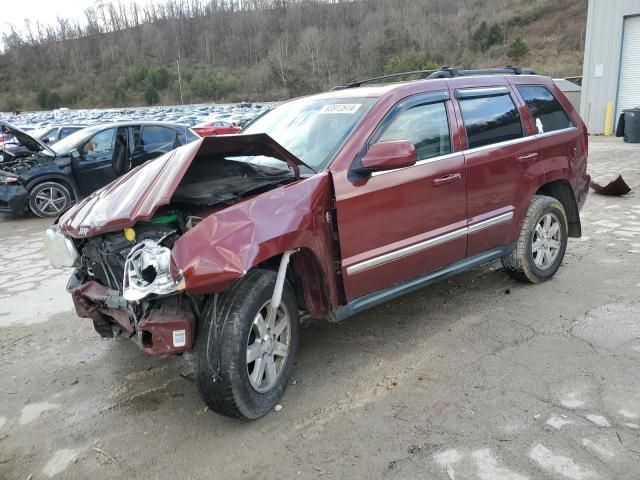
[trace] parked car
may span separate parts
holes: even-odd
[[[42,130],[33,135],[43,142],[48,144],[52,144],[82,129],[87,127],[87,125],[73,124],[65,124],[48,127]]]
[[[446,70],[433,75],[447,77],[367,87],[361,81],[342,89],[285,103],[261,117],[239,135],[203,138],[130,172],[69,210],[46,233],[45,247],[54,266],[76,267],[68,286],[79,316],[90,318],[99,334],[108,338],[121,333],[135,340],[145,353],[161,356],[195,351],[197,384],[209,408],[221,414],[243,418],[260,418],[278,403],[290,379],[296,356],[301,318],[322,318],[335,322],[399,296],[490,261],[500,258],[506,272],[519,280],[536,283],[550,279],[561,265],[569,237],[581,236],[580,210],[589,190],[587,131],[577,112],[549,78],[535,75],[483,75]]]
[[[44,143],[48,144],[52,144],[69,135],[86,127],[79,125],[60,125],[33,131],[29,135],[34,137]],[[33,153],[29,146],[22,144],[14,138],[12,142],[8,143],[0,148],[2,158],[0,162],[6,160],[10,160],[18,158],[31,156]]]
[[[235,126],[228,122],[220,120],[215,120],[213,121],[207,121],[194,126],[192,128],[194,132],[203,137],[208,137],[217,135],[234,134],[238,133],[241,129],[239,126]]]
[[[0,212],[20,215],[28,209],[40,217],[56,217],[73,203],[90,194],[132,169],[175,148],[198,138],[193,132],[181,125],[148,122],[108,124],[86,128],[72,134],[51,146],[23,131],[0,121],[1,128],[12,133],[20,143],[32,153],[28,156],[4,160],[0,165]]]

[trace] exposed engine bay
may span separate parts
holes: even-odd
[[[131,337],[136,337],[141,349],[156,355],[170,354],[188,350],[191,346],[196,321],[203,307],[201,298],[184,294],[184,282],[179,271],[171,266],[171,249],[180,236],[198,225],[202,219],[247,197],[259,194],[295,179],[288,170],[227,159],[214,159],[203,157],[193,162],[175,192],[169,205],[158,211],[152,219],[122,230],[93,237],[72,240],[73,245],[57,250],[65,253],[71,250],[71,258],[67,261],[77,267],[68,286],[79,314],[93,319],[97,330],[99,325],[116,333],[125,333]]]
[[[22,156],[14,157],[9,157],[8,154],[4,161],[0,163],[0,170],[9,173],[17,174],[18,175],[32,169],[46,164],[51,162],[51,158],[43,155]]]
[[[172,203],[178,205],[193,207],[210,207],[220,204],[232,204],[237,200],[250,193],[259,193],[267,187],[277,185],[294,179],[288,170],[228,159],[209,161],[204,157],[193,162],[173,196]]]

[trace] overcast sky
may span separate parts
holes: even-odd
[[[0,34],[4,34],[10,32],[10,25],[13,24],[18,30],[22,31],[24,27],[24,21],[27,17],[34,24],[38,21],[42,24],[46,25],[56,22],[57,17],[76,19],[84,19],[84,11],[87,7],[97,4],[96,0],[12,0],[11,2],[5,1],[1,2],[0,7]],[[162,0],[137,0],[139,4],[156,3],[162,3]],[[104,1],[108,4],[108,0]]]

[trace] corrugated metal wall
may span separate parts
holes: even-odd
[[[628,108],[640,107],[640,16],[625,18],[622,48],[621,63],[619,78],[619,84],[617,92],[617,103],[616,112],[618,115]]]
[[[603,134],[605,130],[605,118],[608,101],[616,103],[618,87],[624,18],[628,16],[640,15],[640,0],[589,0],[582,89],[581,106],[580,111],[588,126],[590,134]]]

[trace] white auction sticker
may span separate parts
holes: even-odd
[[[176,347],[182,347],[186,345],[186,331],[184,330],[174,330],[173,333],[173,346]]]
[[[321,113],[337,113],[352,114],[358,111],[362,104],[333,104],[329,105],[325,105],[321,110]]]

